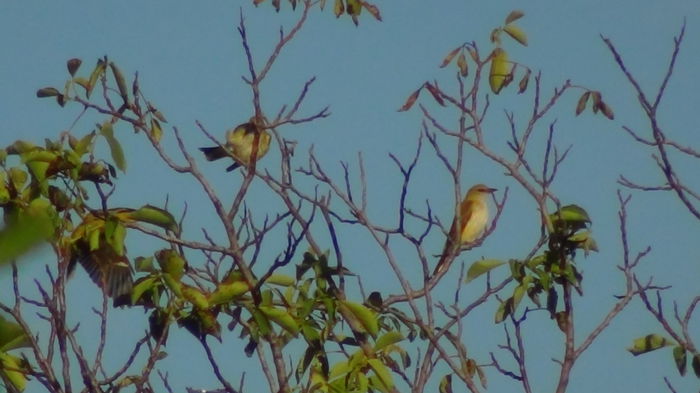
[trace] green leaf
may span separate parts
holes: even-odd
[[[591,223],[590,218],[585,210],[579,206],[573,204],[562,207],[559,211],[550,214],[549,218],[554,225],[558,227],[568,227],[575,230],[585,228],[587,223]]]
[[[393,389],[394,385],[393,380],[388,368],[378,359],[368,359],[367,362],[372,369],[384,389],[381,390],[385,391],[389,391]]]
[[[205,310],[210,307],[210,303],[206,295],[198,288],[187,285],[182,285],[182,294],[184,298],[188,301],[195,307],[201,310]]]
[[[134,284],[131,295],[131,304],[137,304],[137,302],[145,292],[149,291],[154,288],[157,278],[158,277],[146,277],[145,279],[139,280]]]
[[[260,306],[259,309],[266,317],[274,322],[280,326],[285,330],[291,334],[296,337],[299,331],[299,327],[292,315],[286,310],[274,307],[266,306]]]
[[[292,286],[296,283],[294,277],[278,273],[273,273],[266,279],[265,283],[268,284],[276,285],[285,287]]]
[[[692,367],[696,377],[700,378],[700,354],[695,354],[692,359]]]
[[[250,289],[247,283],[243,281],[236,281],[227,285],[223,283],[219,285],[215,291],[210,295],[209,300],[210,304],[213,305],[225,304],[237,298],[245,293]]]
[[[130,213],[129,212],[129,217],[134,220],[152,224],[173,232],[178,232],[178,225],[174,217],[166,210],[150,205],[144,205],[144,206]]]
[[[110,61],[109,63],[110,69],[111,69],[116,81],[120,95],[125,103],[129,102],[128,101],[128,90],[126,82],[124,77],[122,73],[116,65],[115,63]]]
[[[494,321],[497,324],[503,322],[508,315],[510,315],[512,308],[509,304],[512,304],[512,298],[510,298],[500,303],[498,308],[495,314]]]
[[[88,88],[86,91],[86,95],[88,99],[90,96],[92,91],[96,85],[97,81],[103,74],[106,68],[105,61],[101,59],[98,59],[96,66],[90,76],[88,82]]]
[[[179,281],[174,279],[173,277],[166,273],[165,272],[162,276],[163,280],[166,285],[173,293],[173,294],[179,298],[183,297],[182,289],[182,285]]]
[[[3,379],[8,381],[17,391],[21,392],[25,390],[27,379],[25,373],[20,370],[26,370],[26,368],[22,359],[5,353],[0,353],[0,371],[4,377]]]
[[[117,168],[124,172],[126,171],[126,162],[123,150],[120,143],[118,141],[114,136],[114,131],[111,122],[107,121],[103,123],[100,129],[100,133],[106,140],[109,146],[112,158]]]
[[[23,347],[30,347],[29,339],[28,337],[20,325],[9,321],[0,316],[0,352],[4,352]]]
[[[138,272],[154,272],[155,270],[153,264],[153,257],[142,257],[138,256],[140,257],[135,258],[135,270]]]
[[[175,251],[170,249],[164,249],[156,252],[156,258],[162,270],[166,273],[170,274],[175,280],[180,280],[184,274],[186,263],[185,259],[181,255]]]
[[[673,356],[678,370],[681,376],[685,375],[687,367],[687,352],[685,348],[681,346],[677,346],[673,348]]]
[[[398,331],[390,331],[385,334],[381,336],[376,340],[374,349],[376,352],[380,351],[388,346],[399,342],[405,339],[402,333]]]
[[[4,228],[0,229],[0,264],[7,263],[30,251],[51,236],[54,229],[52,220],[52,216],[56,212],[51,206],[49,201],[44,199],[35,199],[30,206],[20,215],[19,219],[6,225]]]
[[[630,352],[635,356],[653,351],[662,348],[666,346],[673,345],[671,341],[660,335],[656,334],[650,334],[643,337],[638,338],[634,340],[632,346],[626,349]]]
[[[475,262],[471,265],[467,272],[467,276],[465,282],[466,283],[470,282],[481,275],[501,265],[505,264],[505,261],[498,260],[494,259],[483,259]]]
[[[342,301],[342,305],[346,307],[359,321],[367,332],[375,338],[379,330],[379,326],[375,312],[363,305],[358,303],[347,301]]]

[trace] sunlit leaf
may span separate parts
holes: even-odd
[[[274,307],[264,306],[260,306],[259,309],[266,317],[274,322],[280,326],[285,330],[291,334],[296,337],[299,331],[299,327],[297,323],[291,314],[286,310]]]
[[[394,386],[393,380],[391,374],[388,369],[380,360],[376,359],[368,359],[367,362],[372,369],[375,375],[376,375],[386,391],[390,391]]]
[[[527,36],[525,32],[517,26],[512,24],[508,24],[502,28],[508,35],[517,41],[524,46],[527,46]]]
[[[96,85],[98,79],[102,76],[105,71],[106,67],[105,61],[99,58],[97,64],[90,76],[88,82],[88,88],[85,95],[89,98],[93,89]]]
[[[465,78],[468,74],[468,65],[464,53],[462,52],[458,58],[457,63],[457,65],[460,71],[460,75]]]
[[[174,217],[166,210],[150,205],[144,205],[144,206],[129,213],[129,218],[138,221],[155,225],[164,229],[176,232],[178,231],[178,225]]]
[[[137,257],[134,262],[134,266],[136,271],[139,272],[153,272],[156,270],[155,269],[153,265],[153,257]]]
[[[6,353],[0,353],[0,371],[4,377],[3,379],[9,382],[13,386],[15,390],[20,392],[24,391],[27,382],[27,378],[23,370],[27,370],[24,361],[20,358],[11,355]]]
[[[395,344],[405,339],[402,333],[398,331],[390,331],[379,337],[377,340],[376,339],[374,350],[379,351],[387,347],[387,346]]]
[[[151,118],[151,125],[150,132],[151,136],[156,143],[160,142],[163,132],[161,127],[160,124],[156,118]]]
[[[194,306],[199,309],[204,310],[209,309],[210,305],[209,301],[206,295],[198,288],[187,285],[182,285],[182,294],[185,299],[190,302]]]
[[[495,94],[498,94],[504,86],[506,79],[510,73],[510,67],[506,51],[501,48],[495,48],[491,57],[491,64],[489,76],[489,81],[491,89]]]
[[[673,348],[673,353],[674,361],[681,376],[685,375],[687,368],[687,352],[685,348],[681,346],[677,346]]]
[[[292,286],[296,283],[294,277],[293,277],[279,273],[274,273],[268,277],[264,283],[268,284],[283,286]]]
[[[342,305],[346,307],[358,320],[367,332],[375,338],[377,334],[379,329],[376,313],[371,310],[365,306],[361,304],[353,302],[347,301],[343,301]]]
[[[0,352],[4,352],[15,349],[25,347],[30,347],[30,342],[28,337],[20,325],[9,321],[0,316]]]
[[[583,225],[583,223],[589,223],[591,222],[590,218],[585,210],[579,206],[572,204],[563,207],[558,211],[550,215],[550,220],[555,223],[559,223],[560,220],[568,224],[572,224],[575,226]]]
[[[139,280],[133,285],[131,295],[131,304],[137,304],[138,301],[144,293],[153,289],[155,285],[157,278],[155,277],[149,277]]]
[[[187,263],[183,257],[176,251],[169,249],[164,249],[159,251],[155,254],[158,263],[163,272],[167,273],[176,280],[180,280],[184,274]]]
[[[246,282],[242,281],[237,281],[230,283],[224,283],[220,284],[216,289],[209,297],[209,302],[213,305],[225,304],[235,299],[244,294],[250,290],[250,286]]]
[[[483,274],[501,265],[505,264],[505,261],[498,260],[494,259],[483,259],[475,262],[471,265],[467,272],[465,283],[467,283],[473,280]]]
[[[334,15],[335,13],[336,17],[340,17],[344,12],[345,10],[345,6],[343,2],[343,0],[335,0],[334,7]]]
[[[656,334],[650,334],[636,339],[635,339],[631,347],[627,348],[627,350],[636,356],[656,350],[673,344],[671,341],[660,335]]]
[[[124,173],[126,169],[126,161],[124,153],[121,145],[114,135],[114,132],[111,121],[105,121],[100,128],[100,133],[106,140],[109,146],[112,158],[116,166]]]

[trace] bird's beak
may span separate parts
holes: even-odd
[[[494,192],[498,190],[495,188],[487,188],[487,192],[489,193],[493,193]]]

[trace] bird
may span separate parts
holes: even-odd
[[[233,158],[234,163],[225,169],[229,172],[234,170],[242,165],[246,166],[250,165],[254,156],[256,161],[264,156],[268,151],[270,146],[271,136],[267,131],[259,129],[254,122],[250,121],[242,124],[230,129],[226,132],[226,141],[224,146],[204,147],[200,148],[208,161],[212,161],[227,157]]]
[[[451,256],[457,252],[460,248],[473,242],[481,235],[485,228],[489,218],[489,212],[487,199],[489,195],[498,190],[482,184],[477,184],[470,188],[466,194],[459,207],[459,214],[454,219],[440,259],[433,272],[433,276],[440,274],[448,269],[452,260]]]
[[[114,307],[122,306],[130,304],[130,297],[133,285],[132,268],[126,254],[126,250],[123,244],[125,234],[123,225],[120,229],[107,230],[109,219],[101,214],[90,213],[84,217],[83,222],[77,226],[70,238],[68,273],[70,277],[78,263],[84,268],[94,283],[98,285],[108,297],[114,298]],[[108,214],[112,221],[123,220],[134,209],[111,209]]]

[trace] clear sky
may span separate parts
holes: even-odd
[[[311,124],[281,129],[286,138],[298,141],[296,166],[303,165],[306,152],[311,145],[334,176],[340,173],[339,159],[353,162],[362,151],[368,171],[370,211],[378,223],[392,223],[401,180],[387,153],[392,152],[405,161],[413,153],[421,125],[421,111],[396,112],[408,95],[424,81],[438,79],[447,90],[453,74],[437,67],[444,56],[455,46],[472,39],[487,49],[489,32],[513,9],[522,9],[526,16],[517,23],[528,33],[529,47],[507,44],[513,58],[543,73],[543,91],[547,93],[566,79],[600,91],[616,113],[614,122],[588,113],[573,117],[577,94],[568,95],[556,112],[558,144],[574,146],[553,191],[566,203],[577,203],[588,209],[601,252],[583,261],[585,296],[579,300],[580,332],[587,332],[603,317],[622,289],[622,277],[614,266],[621,262],[615,182],[621,174],[650,185],[662,182],[648,151],[633,142],[620,128],[625,125],[644,130],[646,125],[633,91],[617,68],[599,35],[611,37],[645,90],[658,87],[684,17],[687,22],[686,38],[659,117],[670,137],[700,148],[697,122],[700,58],[700,7],[697,1],[603,0],[470,1],[446,0],[435,3],[415,0],[378,2],[384,21],[378,22],[364,14],[357,29],[349,19],[336,20],[329,9],[312,12],[307,25],[279,59],[263,89],[263,105],[271,116],[294,98],[306,79],[317,76],[303,111],[308,115],[329,104],[333,116]],[[208,142],[195,126],[197,119],[216,134],[251,117],[250,93],[239,78],[248,71],[237,31],[241,6],[258,65],[276,41],[280,24],[288,28],[296,16],[285,3],[278,15],[267,2],[256,8],[251,2],[206,1],[97,2],[84,0],[68,2],[0,2],[0,91],[4,92],[0,107],[0,147],[22,138],[39,143],[69,128],[80,110],[75,104],[60,109],[53,101],[36,99],[35,90],[48,85],[61,87],[67,76],[64,63],[73,56],[83,59],[86,69],[105,53],[129,75],[138,70],[143,92],[183,134],[191,150]],[[665,389],[662,376],[670,376],[680,392],[697,390],[697,378],[678,378],[668,350],[633,358],[625,349],[633,338],[660,330],[636,301],[579,361],[572,376],[570,392],[609,391],[659,392]],[[697,244],[700,227],[670,194],[635,194],[630,208],[631,244],[635,251],[652,244],[653,250],[640,272],[641,277],[653,276],[661,284],[673,284],[666,299],[677,299],[682,309],[697,293],[700,259]],[[129,169],[120,178],[115,203],[133,207],[148,203],[163,205],[167,193],[175,210],[186,201],[194,212],[186,224],[191,237],[201,239],[199,228],[214,225],[215,215],[192,180],[171,173],[141,137],[122,126],[118,135],[125,147]],[[460,258],[468,263],[482,256],[505,259],[523,257],[539,234],[534,204],[501,169],[476,156],[466,157],[462,184],[484,182],[499,188],[511,187],[510,201],[495,233],[480,248]],[[203,351],[189,334],[176,328],[171,335],[164,366],[174,387],[214,388],[218,387],[204,360]],[[450,180],[434,155],[427,150],[413,184],[412,207],[421,210],[427,197],[443,222],[450,221],[453,201]],[[349,231],[345,243],[349,268],[363,276],[365,291],[399,287],[367,235]],[[551,390],[556,368],[549,358],[558,354],[561,335],[548,321],[534,322],[525,331],[531,351],[530,359],[539,392]],[[502,108],[511,109],[520,120],[527,117],[530,101],[510,91],[492,97],[488,141],[503,152],[508,134]],[[493,303],[469,319],[468,345],[478,359],[488,362],[488,352],[501,338],[502,329],[493,325]],[[240,371],[247,371],[248,391],[255,391],[261,379],[256,363],[245,358],[232,334],[218,351],[230,379],[237,382]],[[88,347],[95,327],[88,305],[99,294],[84,275],[71,283],[71,300],[77,302],[73,322],[79,321]],[[146,325],[141,312],[116,310],[113,314],[126,341],[141,334]],[[205,169],[221,192],[240,177],[224,173],[222,164],[208,164]],[[700,187],[697,162],[678,160],[680,172],[690,183]],[[490,391],[512,391],[518,387],[488,368]],[[258,213],[277,203],[261,186],[252,188]],[[86,117],[71,130],[78,135],[90,132],[97,118]],[[147,253],[154,245],[134,242],[129,253]],[[27,276],[42,274],[41,262],[27,265]],[[411,271],[410,253],[398,253]],[[434,252],[438,253],[443,240],[433,236]],[[186,369],[177,368],[185,359],[192,359]],[[448,284],[440,292],[450,298]]]

